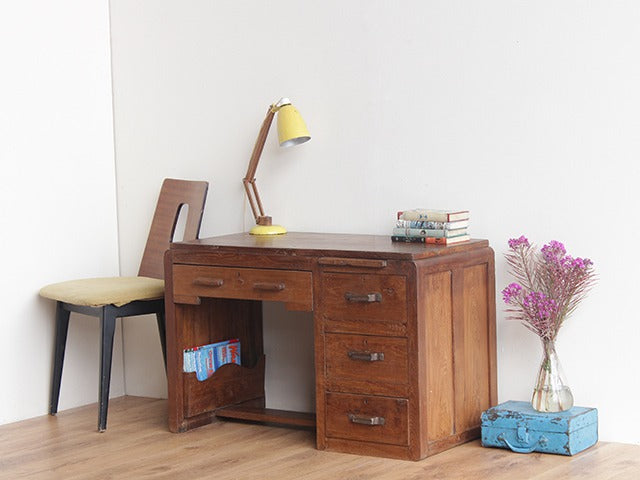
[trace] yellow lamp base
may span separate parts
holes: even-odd
[[[253,235],[278,235],[287,233],[287,230],[283,227],[279,225],[256,225],[248,232]]]

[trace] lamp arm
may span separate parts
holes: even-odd
[[[256,223],[260,215],[260,212],[256,203],[252,189],[255,188],[255,183],[249,181],[243,180],[245,191],[251,207],[253,216],[256,220]]]
[[[258,165],[276,110],[271,105],[263,122],[260,130],[251,156],[246,174],[243,180],[244,187],[255,219],[257,224],[270,224],[270,217],[265,216],[263,208],[257,188],[255,175]]]

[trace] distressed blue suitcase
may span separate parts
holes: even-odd
[[[544,413],[534,410],[529,402],[508,401],[481,413],[481,429],[482,445],[486,447],[495,447],[508,448],[515,452],[522,453],[536,452],[569,455],[573,455],[595,444],[598,438],[597,427],[597,408],[574,407],[564,412]]]

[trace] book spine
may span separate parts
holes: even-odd
[[[471,238],[467,235],[460,235],[456,237],[443,238],[435,237],[401,236],[403,235],[392,235],[391,237],[392,241],[396,242],[417,243],[421,243],[441,245],[447,245],[453,243],[458,243],[469,240]]]
[[[463,228],[467,228],[468,224],[467,220],[451,222],[420,221],[404,220],[396,220],[396,228],[415,228],[420,229],[443,230],[455,230]]]
[[[427,222],[425,221],[440,222],[449,222],[449,216],[447,213],[419,211],[399,211],[398,214],[398,220],[418,221]]]
[[[462,220],[467,220],[469,217],[469,211],[458,211],[454,212],[442,210],[416,209],[413,210],[401,211],[397,213],[397,220],[424,221],[448,222]]]
[[[427,229],[405,228],[401,228],[397,227],[392,230],[392,235],[401,236],[431,237],[437,238],[452,237],[463,235],[467,233],[466,228],[455,230],[445,230]]]
[[[416,243],[426,243],[427,237],[414,237],[410,236],[392,235],[391,240],[395,242]]]
[[[431,244],[443,245],[447,245],[449,242],[448,238],[436,238],[428,237],[426,243]]]

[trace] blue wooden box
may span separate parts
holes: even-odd
[[[598,438],[597,427],[597,408],[574,407],[564,412],[544,413],[534,410],[529,402],[508,401],[481,413],[481,431],[482,445],[486,447],[495,447],[508,448],[515,452],[522,453],[536,452],[569,455],[573,455],[595,444]]]

